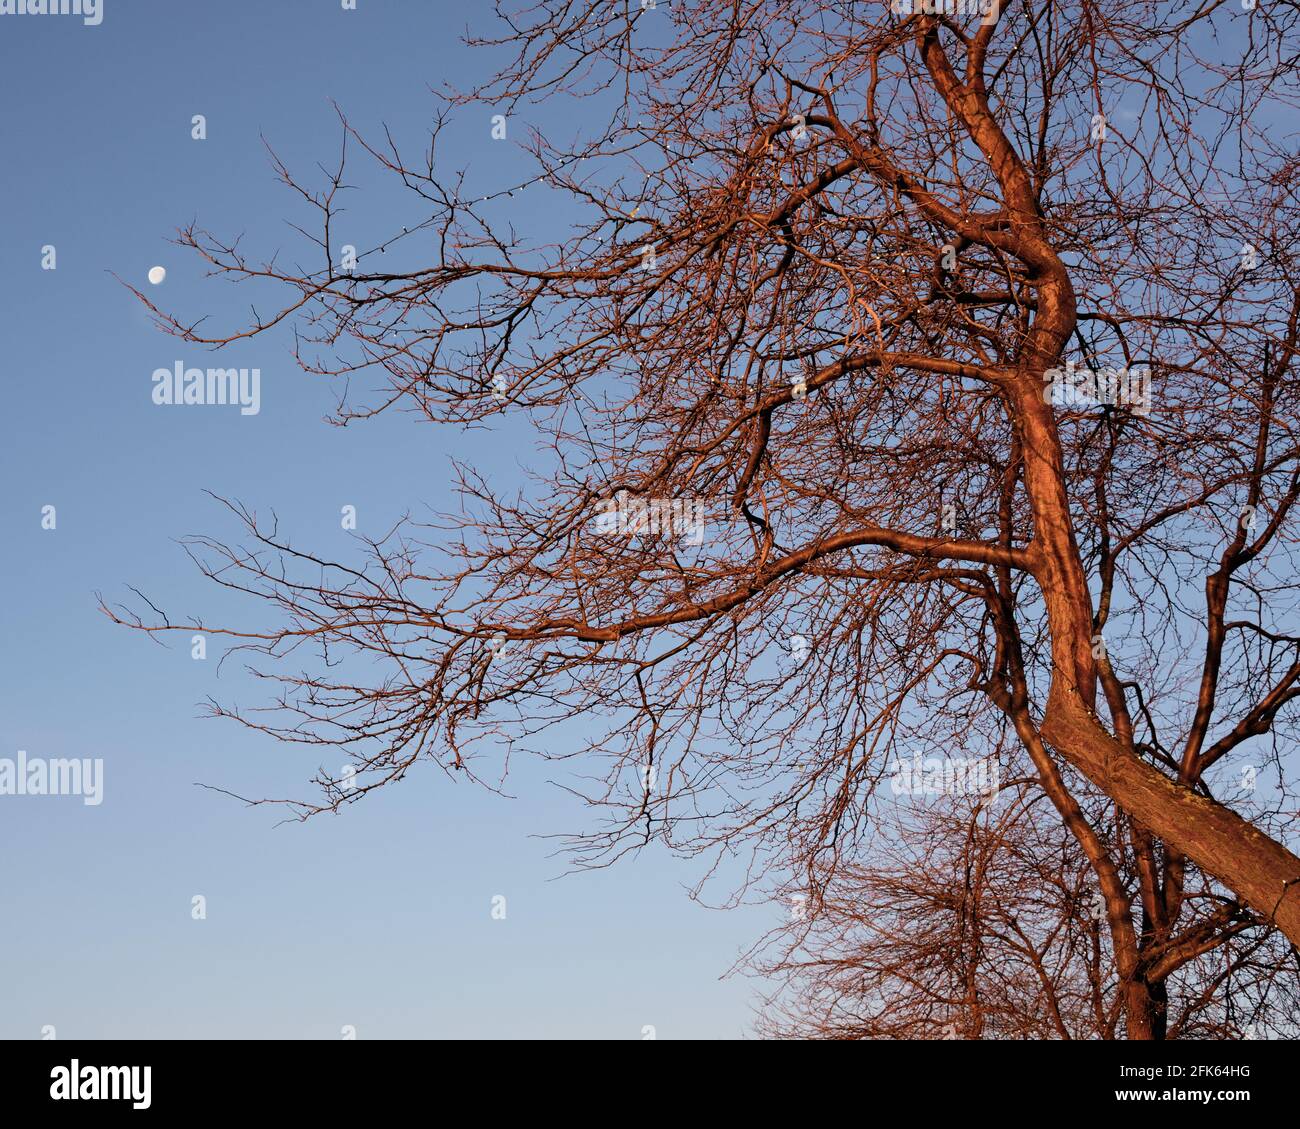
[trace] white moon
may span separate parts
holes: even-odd
[[[166,270],[161,266],[154,266],[149,270],[148,275],[149,282],[154,285],[159,285],[165,280],[166,274]]]

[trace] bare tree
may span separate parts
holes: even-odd
[[[344,272],[333,233],[346,162],[316,190],[276,165],[319,221],[319,269],[289,269],[192,225],[178,235],[220,275],[277,291],[283,302],[245,327],[217,332],[151,306],[162,328],[212,346],[292,323],[303,368],[345,379],[339,422],[402,408],[443,424],[488,425],[499,412],[524,413],[548,446],[531,486],[506,499],[463,466],[464,511],[366,543],[367,562],[322,562],[238,505],[248,545],[198,538],[190,549],[213,580],[266,600],[276,616],[263,632],[224,632],[282,686],[274,714],[230,713],[286,740],[341,746],[356,759],[357,789],[322,777],[323,796],[294,808],[303,816],[359,798],[425,757],[469,776],[573,714],[609,721],[589,752],[606,781],[587,797],[610,817],[575,846],[594,865],[656,837],[684,851],[750,852],[753,874],[794,875],[816,896],[842,866],[869,862],[872,797],[892,755],[916,748],[949,756],[970,738],[1019,749],[1101,890],[1127,1036],[1169,1034],[1165,985],[1175,954],[1231,950],[1244,934],[1300,940],[1300,859],[1285,845],[1296,821],[1287,758],[1300,682],[1296,605],[1297,391],[1296,158],[1275,127],[1294,106],[1295,8],[1110,2],[898,5],[832,0],[636,5],[548,0],[508,15],[491,47],[514,59],[480,90],[446,96],[444,117],[489,105],[515,122],[535,103],[573,108],[580,135],[565,142],[532,133],[533,173],[486,198],[437,166],[435,138],[418,161],[342,122],[345,144],[401,179],[423,216]],[[582,217],[540,241],[506,230],[501,197],[524,191],[563,195]],[[1282,797],[1267,804],[1221,783],[1245,754]],[[114,618],[151,632],[199,627],[116,607]],[[335,662],[347,654],[382,660],[379,679]],[[436,261],[399,262],[416,231]],[[315,649],[324,660],[290,674],[288,663]],[[1118,810],[1103,834],[1095,798]]]
[[[789,920],[767,936],[748,964],[774,983],[759,1027],[765,1034],[832,1039],[1114,1039],[1123,1028],[1127,995],[1106,924],[1106,904],[1089,858],[1059,820],[1032,770],[991,796],[916,796],[876,812],[872,849],[826,876],[815,905],[793,882],[785,892]],[[1211,945],[1184,944],[1149,957],[1145,980],[1158,1000],[1167,1038],[1207,1039],[1296,1038],[1300,1016],[1295,967],[1284,937],[1233,908],[1232,899],[1213,881],[1192,873],[1186,882],[1187,914]],[[1126,846],[1127,820],[1107,799],[1080,782],[1087,817],[1120,867],[1127,888],[1137,884],[1135,853]]]

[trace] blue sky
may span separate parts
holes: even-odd
[[[225,598],[198,574],[174,540],[190,533],[237,533],[205,489],[278,514],[296,542],[349,555],[339,507],[355,504],[362,532],[379,532],[408,510],[449,503],[450,456],[467,454],[505,490],[522,478],[515,447],[419,425],[401,414],[342,429],[325,424],[334,390],[296,368],[285,333],[208,354],[159,333],[112,272],[143,288],[150,266],[167,268],[158,301],[230,324],[245,316],[247,295],[209,279],[166,239],[192,217],[222,234],[243,232],[255,250],[297,246],[284,218],[303,219],[271,171],[261,137],[298,169],[337,158],[338,132],[331,97],[364,129],[383,121],[418,148],[432,117],[428,86],[483,80],[492,60],[459,44],[464,7],[440,2],[361,0],[353,12],[333,0],[210,3],[106,0],[100,27],[66,16],[0,17],[0,74],[6,97],[0,170],[0,295],[6,356],[0,468],[6,598],[0,605],[0,758],[103,758],[104,803],[93,808],[76,797],[0,796],[0,849],[8,865],[0,885],[1,1037],[147,1037],[337,1038],[351,1024],[361,1038],[482,1036],[640,1038],[647,1024],[661,1037],[737,1038],[750,1028],[756,984],[721,976],[771,922],[770,911],[705,909],[686,896],[699,871],[656,850],[603,871],[571,876],[544,836],[584,829],[589,817],[557,786],[569,768],[515,760],[505,798],[449,781],[431,767],[335,816],[279,827],[274,809],[246,807],[195,782],[257,796],[303,796],[322,756],[199,714],[207,696],[252,706],[263,698],[234,664],[192,660],[184,639],[167,648],[113,625],[96,610],[95,591],[122,598],[131,583],[168,609],[247,621],[258,610]],[[151,403],[152,371],[178,362],[260,367],[261,413],[247,418],[230,407],[171,409]],[[438,163],[492,189],[532,171],[516,145],[491,142],[487,105],[454,121]],[[356,196],[348,241],[364,248],[408,222],[381,192]],[[206,115],[208,140],[191,139],[192,115]],[[533,199],[513,202],[520,220],[542,213]],[[41,529],[42,506],[57,507],[57,528]],[[492,920],[493,896],[507,897],[506,920]],[[207,920],[191,919],[193,896],[206,898]],[[42,270],[44,246],[56,247],[57,270]]]

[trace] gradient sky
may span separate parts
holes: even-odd
[[[205,489],[278,513],[297,544],[352,555],[339,506],[356,505],[362,531],[377,533],[407,510],[449,504],[450,455],[468,453],[506,491],[521,479],[511,443],[487,443],[398,415],[339,430],[321,421],[335,401],[329,385],[296,369],[285,333],[209,354],[159,333],[110,271],[143,288],[151,265],[168,270],[158,301],[229,325],[245,315],[247,295],[203,274],[166,239],[194,216],[220,234],[244,233],[252,251],[302,246],[283,221],[305,217],[271,172],[261,136],[301,171],[338,156],[332,97],[364,129],[384,121],[417,150],[432,118],[428,86],[483,80],[492,59],[459,43],[466,6],[434,0],[360,0],[355,12],[332,0],[104,0],[103,24],[87,28],[78,17],[1,16],[0,306],[6,354],[0,501],[6,598],[0,605],[0,756],[103,758],[105,802],[89,808],[76,797],[0,796],[1,1037],[135,1037],[337,1038],[347,1024],[362,1038],[479,1036],[640,1038],[647,1024],[661,1037],[739,1038],[750,1029],[757,984],[723,974],[772,921],[771,910],[711,911],[686,897],[698,869],[657,849],[605,871],[570,876],[547,836],[589,828],[589,816],[557,786],[567,767],[515,761],[505,798],[448,780],[431,765],[336,816],[279,826],[275,809],[246,807],[195,782],[257,796],[306,796],[321,754],[200,716],[205,697],[251,706],[265,698],[236,665],[192,661],[185,636],[168,649],[112,624],[96,610],[95,592],[124,599],[128,583],[177,613],[266,621],[259,607],[227,599],[197,573],[174,539],[191,533],[238,534]],[[259,366],[262,408],[253,418],[224,407],[164,408],[151,403],[151,372],[176,363]],[[487,105],[454,121],[439,168],[469,167],[470,182],[496,189],[532,172],[516,145],[491,142]],[[378,192],[354,198],[355,245],[365,248],[409,221]],[[508,203],[520,221],[540,213],[537,194]],[[207,115],[208,140],[191,140],[191,117]],[[57,247],[57,271],[41,270],[41,247]],[[57,530],[41,530],[43,505],[57,506]],[[191,920],[193,895],[207,898],[207,920]],[[509,899],[505,922],[489,915],[496,894]]]

